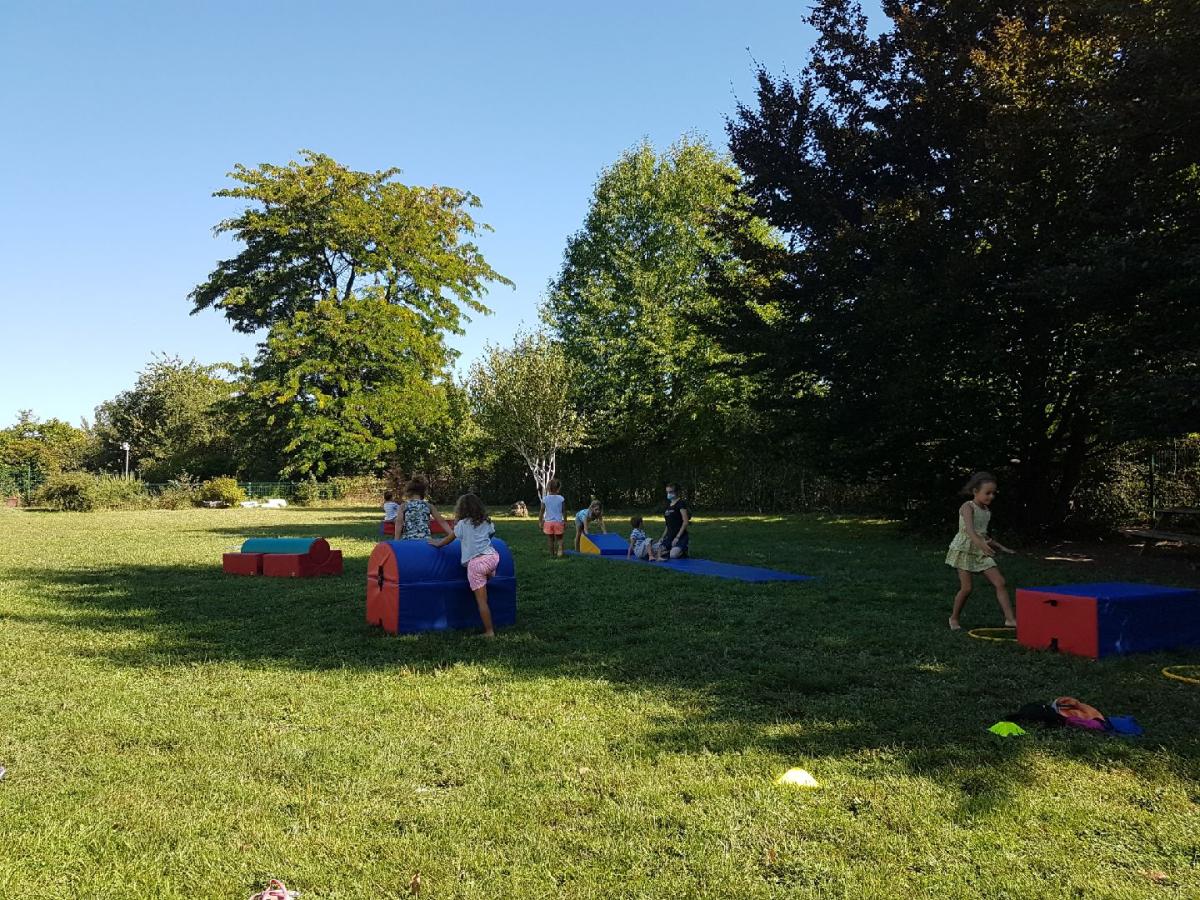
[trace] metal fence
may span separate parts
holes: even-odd
[[[1190,440],[1175,442],[1152,449],[1149,455],[1147,486],[1151,518],[1155,518],[1160,510],[1183,507],[1200,507],[1200,442]]]
[[[28,503],[33,494],[45,480],[45,475],[39,468],[31,464],[22,466],[6,467],[0,467],[0,503],[16,497],[22,503]]]

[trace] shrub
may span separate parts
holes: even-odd
[[[233,477],[222,476],[210,479],[202,483],[196,495],[196,499],[202,502],[219,501],[231,506],[238,504],[246,499],[246,494]]]
[[[292,502],[298,505],[305,506],[315,503],[320,498],[321,490],[314,476],[310,476],[308,479],[298,482],[294,487],[292,491]]]
[[[329,479],[323,487],[322,493],[324,499],[354,502],[374,502],[379,499],[387,488],[387,482],[382,478],[371,476],[336,476]]]
[[[160,509],[176,510],[189,508],[196,504],[199,487],[198,482],[186,473],[181,473],[176,479],[169,482],[154,498],[154,506]]]
[[[40,487],[34,499],[38,504],[60,511],[87,511],[103,509],[143,508],[150,503],[144,484],[136,479],[107,474],[96,474],[74,471],[54,474]]]

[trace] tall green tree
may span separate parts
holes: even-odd
[[[698,326],[702,318],[712,315],[717,302],[709,283],[709,265],[738,265],[731,255],[729,238],[710,227],[720,217],[730,221],[745,241],[773,244],[766,224],[745,214],[746,200],[736,192],[739,170],[700,139],[684,138],[660,154],[645,142],[627,152],[600,174],[583,227],[568,240],[560,273],[551,284],[542,314],[577,367],[576,395],[580,406],[594,412],[594,439],[601,444],[633,444],[645,452],[667,443],[684,453],[708,452],[744,423],[751,386],[747,379],[726,370],[732,356]]]
[[[956,2],[883,3],[892,27],[873,39],[857,2],[823,0],[811,14],[818,38],[807,66],[795,80],[759,72],[756,103],[742,105],[729,123],[730,146],[755,210],[788,237],[786,253],[731,237],[756,282],[724,281],[717,331],[726,345],[782,389],[764,397],[775,420],[822,428],[830,459],[847,475],[892,480],[902,497],[938,500],[969,468],[998,466],[1027,526],[1055,527],[1063,521],[1086,461],[1134,433],[1178,433],[1195,427],[1200,319],[1194,302],[1200,269],[1200,56],[1200,8],[1189,2]]]
[[[558,452],[579,446],[586,435],[586,423],[573,403],[571,385],[577,368],[566,355],[562,346],[543,333],[518,333],[510,347],[487,346],[483,356],[471,368],[468,385],[475,421],[500,449],[515,451],[528,467],[540,496],[546,495],[549,481],[556,476]]]
[[[410,309],[368,297],[352,297],[346,301],[320,300],[310,310],[297,311],[290,321],[274,325],[254,361],[243,369],[244,387],[235,405],[245,470],[258,471],[262,460],[269,460],[284,476],[354,474],[379,471],[395,456],[410,461],[424,459],[426,446],[446,423],[451,412],[444,371],[445,354],[439,341],[430,339],[428,323]]]
[[[237,166],[230,175],[238,184],[215,195],[250,202],[239,215],[221,222],[215,231],[230,234],[244,246],[236,257],[223,261],[191,294],[194,313],[210,307],[222,311],[238,331],[268,330],[254,362],[243,368],[244,387],[236,403],[240,442],[248,471],[270,463],[289,475],[361,472],[382,469],[386,457],[408,452],[423,430],[442,420],[448,400],[442,388],[454,355],[444,342],[446,334],[459,333],[471,314],[487,314],[482,298],[489,283],[512,284],[488,265],[473,239],[488,226],[476,222],[469,212],[480,204],[475,195],[451,188],[410,186],[397,181],[398,169],[356,172],[321,154],[303,150],[300,160],[283,165]]]
[[[234,472],[234,449],[227,406],[235,389],[229,378],[229,366],[222,364],[209,365],[165,355],[154,358],[139,374],[133,387],[96,408],[94,427],[98,444],[97,463],[101,469],[123,471],[125,452],[122,445],[129,442],[132,468],[143,479],[161,483],[184,473],[203,478]]]
[[[80,428],[55,418],[43,420],[29,410],[22,410],[13,425],[0,429],[0,470],[11,473],[23,486],[29,478],[35,483],[48,475],[66,470],[78,469],[90,464],[95,455],[96,447],[95,435],[85,421]]]

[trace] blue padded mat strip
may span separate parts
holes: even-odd
[[[815,576],[802,575],[765,568],[725,563],[708,560],[691,558],[672,560],[664,562],[652,562],[616,556],[601,556],[566,551],[572,556],[615,561],[680,572],[687,574],[709,576],[755,583],[778,581],[799,581],[814,580]]]

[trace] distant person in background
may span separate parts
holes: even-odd
[[[593,500],[588,507],[578,512],[575,517],[576,530],[575,537],[575,550],[579,552],[581,545],[581,540],[584,535],[595,533],[607,533],[603,517],[602,507],[599,500]]]
[[[539,522],[543,533],[547,536],[549,553],[553,557],[563,556],[563,539],[565,532],[565,499],[561,492],[561,481],[556,478],[549,482],[546,495],[540,498]]]
[[[664,513],[665,527],[662,537],[654,546],[654,556],[657,560],[687,558],[690,540],[690,509],[687,501],[682,498],[677,484],[671,483],[666,486],[667,507]]]
[[[396,536],[396,524],[400,509],[400,505],[394,501],[392,492],[388,491],[384,495],[383,512],[384,510],[383,533],[385,536],[389,535]]]
[[[397,538],[403,540],[426,540],[431,537],[430,518],[437,521],[445,534],[451,534],[451,528],[429,501],[425,499],[428,489],[424,480],[414,479],[405,487],[406,501],[403,507],[402,532],[397,534]]]

